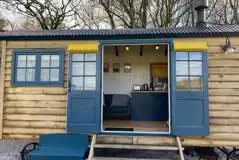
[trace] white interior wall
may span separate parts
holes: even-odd
[[[104,73],[104,94],[130,94],[133,84],[139,84],[141,85],[145,83],[149,84],[150,82],[150,64],[153,63],[167,63],[167,56],[165,56],[163,45],[159,50],[155,50],[155,46],[151,45],[148,46],[144,46],[143,49],[143,56],[140,56],[140,47],[138,46],[130,46],[130,50],[128,51],[125,50],[125,47],[118,47],[119,49],[119,56],[115,55],[114,47],[109,47],[109,46],[104,48],[104,61],[105,63],[109,63],[109,71],[108,73]],[[124,63],[131,63],[132,68],[130,73],[125,73],[124,70]],[[113,73],[113,63],[120,63],[120,73]]]

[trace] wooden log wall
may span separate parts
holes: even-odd
[[[72,43],[87,43],[82,41],[32,41],[34,42],[26,41],[23,42],[19,41],[17,42],[8,42],[5,67],[5,87],[3,123],[3,138],[8,139],[17,139],[36,138],[40,133],[59,132],[64,132],[66,124],[66,103],[67,97],[66,93],[67,69],[67,55],[65,55],[65,83],[64,87],[15,87],[11,85],[11,72],[12,50],[14,48],[66,48],[67,44]],[[218,146],[239,146],[239,38],[232,38],[232,43],[237,49],[237,53],[230,55],[224,54],[221,47],[225,44],[225,38],[200,38],[198,39],[175,39],[175,41],[204,41],[208,43],[209,47],[208,55],[209,73],[209,97],[210,135],[206,137],[183,137],[183,145]],[[167,137],[145,137],[133,136],[129,137],[119,136],[101,136],[98,141],[110,143],[143,144],[160,145],[171,144],[169,145],[175,144],[175,139]],[[89,41],[89,43],[95,43],[96,42]]]
[[[1,56],[5,53],[6,49],[6,41],[0,41],[0,139],[2,138],[3,130],[3,109],[4,105],[3,103],[4,97],[3,93],[4,95],[4,79],[2,75],[4,71],[4,64],[2,64],[2,60],[3,61],[5,60],[1,58],[4,56]]]
[[[54,41],[46,42],[48,41],[23,42],[17,41],[19,42],[8,42],[7,48],[5,68],[5,86],[4,109],[4,117],[3,138],[8,139],[18,139],[37,138],[40,133],[65,132],[66,124],[66,117],[67,95],[67,68],[68,56],[66,52],[64,59],[65,61],[64,72],[64,87],[48,87],[40,86],[18,87],[12,86],[11,82],[12,74],[12,49],[24,49],[59,48],[66,49],[68,44],[73,42],[58,41]],[[74,43],[88,43],[82,41],[78,42],[74,41]],[[97,43],[95,42],[88,42],[91,43]]]

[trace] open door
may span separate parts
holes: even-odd
[[[68,47],[69,54],[68,85],[68,98],[67,125],[67,129],[68,133],[78,134],[81,133],[100,133],[100,119],[101,89],[100,85],[101,80],[100,76],[101,72],[101,57],[98,51],[98,45],[95,46],[95,49],[89,51],[89,45],[84,51],[84,46],[82,47],[83,44],[80,44],[80,50],[76,50],[75,52],[71,52]]]
[[[171,86],[172,122],[172,134],[179,136],[201,136],[209,134],[208,109],[208,73],[207,52],[201,51],[186,51],[188,52],[180,51],[176,51],[171,53]]]

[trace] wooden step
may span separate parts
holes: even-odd
[[[140,145],[126,145],[110,144],[96,144],[95,143],[94,148],[107,148],[122,149],[139,149],[154,150],[178,150],[178,147],[170,146],[156,146]]]
[[[93,160],[172,160],[170,159],[165,158],[163,159],[155,159],[149,158],[151,159],[139,158],[122,158],[108,157],[94,157]]]

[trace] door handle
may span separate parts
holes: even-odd
[[[72,91],[71,90],[72,84],[71,85],[71,80],[69,78],[68,83],[68,92]]]

